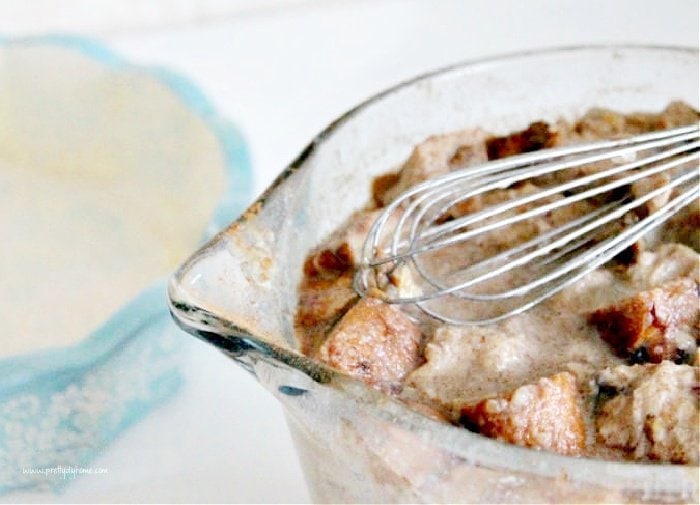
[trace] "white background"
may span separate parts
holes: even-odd
[[[256,195],[332,118],[382,88],[426,70],[459,61],[533,48],[594,43],[635,43],[698,46],[698,2],[694,0],[559,0],[303,1],[299,0],[163,1],[71,1],[6,0],[0,4],[0,36],[72,30],[98,37],[129,60],[169,67],[193,79],[220,111],[238,125],[250,144],[256,178]],[[94,465],[107,468],[110,474],[81,478],[60,495],[11,495],[3,498],[10,501],[217,502],[305,502],[309,499],[279,405],[241,369],[201,343],[193,342],[187,370],[188,383],[180,395],[116,441]]]

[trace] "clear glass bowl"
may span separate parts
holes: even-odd
[[[299,353],[293,323],[304,256],[353,211],[364,206],[369,199],[371,178],[397,167],[417,143],[429,136],[476,125],[495,133],[514,131],[537,119],[575,118],[594,105],[623,111],[660,110],[670,101],[680,99],[698,107],[698,52],[693,49],[650,47],[579,47],[532,52],[463,64],[422,76],[377,95],[341,117],[318,136],[247,212],[187,261],[172,279],[169,291],[172,314],[185,330],[215,345],[250,372],[283,403],[314,501],[326,502],[698,502],[698,467],[640,464],[569,457],[507,445],[421,416],[386,396]]]

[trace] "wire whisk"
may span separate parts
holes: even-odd
[[[555,148],[523,154],[449,173],[414,186],[385,207],[368,232],[355,277],[355,288],[361,296],[377,296],[390,303],[412,304],[434,318],[452,324],[489,324],[525,311],[547,299],[620,254],[700,197],[699,170],[700,131],[697,124],[635,136]]]

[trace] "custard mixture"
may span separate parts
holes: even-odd
[[[655,232],[574,284],[526,312],[489,325],[469,326],[449,325],[372,297],[359,298],[352,285],[365,235],[383,207],[413,185],[448,172],[516,154],[554,146],[622,136],[698,123],[698,111],[675,101],[659,114],[643,113],[626,115],[594,108],[576,122],[533,123],[525,130],[501,137],[476,129],[429,138],[417,147],[399,170],[374,180],[372,202],[307,256],[296,321],[303,352],[394,396],[428,416],[509,443],[568,455],[698,465],[700,357],[697,348],[700,332],[699,276],[700,206],[695,201]],[[515,241],[534,236],[572,217],[555,212],[459,246],[460,258],[498,253]],[[533,191],[552,181],[546,176],[493,192],[450,211],[458,217]],[[601,202],[583,200],[575,210],[580,215],[599,206]],[[600,165],[584,166],[568,178],[600,170]],[[645,191],[643,187],[631,187],[633,193]],[[649,201],[647,212],[660,202]],[[644,181],[650,187],[661,181]],[[445,261],[457,260],[453,253]]]

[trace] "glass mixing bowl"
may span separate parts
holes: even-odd
[[[609,107],[623,112],[661,110],[669,101],[681,99],[698,108],[698,52],[693,49],[652,47],[579,47],[532,52],[462,64],[416,78],[377,95],[338,119],[316,138],[246,213],[188,260],[173,277],[169,291],[172,314],[183,329],[215,345],[250,372],[283,404],[313,499],[324,502],[698,502],[698,467],[628,463],[569,457],[508,445],[419,415],[394,400],[299,353],[293,325],[303,261],[308,251],[369,200],[371,178],[396,168],[416,144],[431,135],[477,126],[500,135],[523,128],[531,121],[578,117],[591,107]]]

